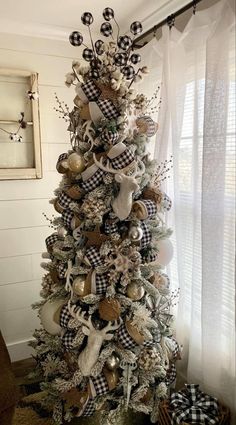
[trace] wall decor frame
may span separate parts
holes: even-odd
[[[25,70],[0,68],[0,164],[0,180],[37,179],[42,178],[42,161],[41,146],[40,121],[38,91],[38,73]],[[22,142],[11,140],[10,135],[15,132],[22,135]],[[20,132],[18,133],[21,113],[25,113],[23,117],[26,123],[26,129],[20,128]],[[38,94],[35,99],[31,99],[27,95],[28,91]]]

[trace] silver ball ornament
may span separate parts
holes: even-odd
[[[131,240],[132,241],[137,242],[141,240],[143,236],[143,231],[141,227],[139,226],[131,226],[129,230],[129,231],[128,235]]]
[[[87,279],[85,278],[88,276],[84,275],[79,275],[73,282],[73,292],[80,297],[83,297],[89,294],[90,292],[89,283]]]
[[[120,360],[119,356],[114,353],[110,355],[107,360],[105,366],[106,364],[107,369],[111,370],[111,371],[115,370],[119,367],[120,361]]]

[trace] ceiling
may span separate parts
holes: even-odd
[[[93,14],[94,20],[91,28],[94,36],[98,37],[100,25],[104,20],[102,16],[102,12],[105,7],[110,7],[114,9],[116,18],[120,26],[122,32],[126,32],[129,28],[131,22],[138,20],[143,23],[144,30],[148,29],[158,22],[177,10],[188,2],[188,0],[108,0],[40,0],[22,0],[18,1],[14,0],[0,0],[0,32],[27,35],[63,40],[68,40],[68,34],[74,30],[79,30],[86,36],[87,29],[81,22],[81,14],[85,11],[89,11]]]

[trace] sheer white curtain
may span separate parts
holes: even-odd
[[[234,38],[234,14],[229,2],[221,1],[209,9],[197,12],[189,21],[182,33],[175,28],[164,27],[161,40],[153,40],[144,51],[144,56],[152,70],[151,77],[152,88],[155,78],[162,81],[161,91],[162,105],[158,119],[160,127],[155,143],[154,155],[158,162],[173,153],[173,177],[168,185],[167,192],[172,196],[174,203],[173,210],[168,216],[169,225],[174,229],[173,241],[175,248],[175,256],[168,270],[173,284],[180,288],[180,297],[177,315],[177,337],[184,347],[183,359],[180,363],[180,371],[189,382],[200,383],[202,389],[218,397],[235,413],[236,405],[235,338],[234,233],[235,193],[235,61]]]

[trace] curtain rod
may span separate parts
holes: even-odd
[[[196,7],[196,5],[202,1],[203,0],[193,0],[193,1],[184,6],[180,9],[175,12],[148,30],[138,37],[135,41],[134,48],[138,49],[141,48],[148,43],[147,41],[140,45],[139,42],[141,41],[149,35],[153,33],[153,36],[155,36],[156,31],[163,26],[167,24],[171,28],[174,24],[175,18],[186,12],[188,10],[192,8],[193,8],[193,13],[195,13]]]

